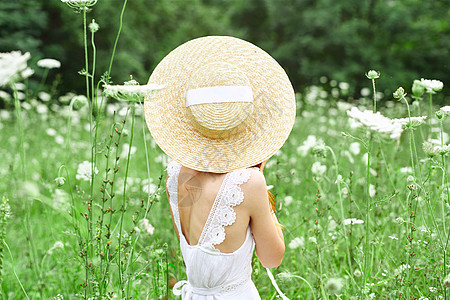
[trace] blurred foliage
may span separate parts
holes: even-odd
[[[132,74],[140,83],[145,83],[157,63],[174,48],[190,39],[207,35],[231,35],[250,41],[268,52],[284,67],[297,90],[312,84],[317,84],[322,75],[334,80],[349,82],[353,96],[359,96],[360,89],[368,83],[363,73],[370,69],[381,71],[382,76],[378,82],[379,90],[390,93],[402,84],[409,91],[414,79],[422,78],[443,80],[446,90],[450,81],[449,64],[450,32],[448,0],[423,1],[413,0],[357,0],[343,1],[321,0],[250,0],[246,1],[230,0],[134,0],[128,2],[125,12],[123,29],[120,38],[112,70],[112,78],[115,83],[123,83]],[[82,92],[84,82],[77,73],[83,66],[83,56],[82,15],[75,13],[60,1],[50,0],[17,0],[0,3],[0,51],[22,50],[31,52],[35,59],[49,57],[61,60],[63,67],[58,72],[62,73],[64,91],[71,90]],[[88,16],[88,23],[94,18],[101,28],[95,35],[98,57],[97,76],[108,69],[113,44],[119,27],[119,18],[123,2],[118,0],[99,0]]]

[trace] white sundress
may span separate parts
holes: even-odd
[[[184,236],[181,229],[178,207],[178,176],[182,165],[174,160],[171,160],[167,168],[168,173],[167,188],[175,224],[179,233],[181,250],[186,267],[187,280],[178,281],[173,288],[173,294],[181,295],[183,300],[237,300],[245,299],[252,300],[261,298],[251,278],[252,269],[251,262],[255,246],[250,226],[248,226],[245,240],[238,250],[231,253],[223,253],[213,246],[222,243],[225,239],[225,231],[224,227],[232,224],[237,220],[233,207],[240,204],[245,198],[240,186],[250,178],[250,169],[235,170],[226,174],[203,229],[197,245],[189,245]]]

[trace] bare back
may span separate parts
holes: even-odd
[[[226,174],[220,174],[200,172],[193,170],[183,166],[180,171],[178,182],[178,204],[181,227],[184,235],[187,241],[190,245],[196,245],[199,239],[213,205],[214,201],[223,185]],[[246,231],[250,221],[250,215],[244,202],[233,208],[236,215],[236,221],[231,225],[225,227],[226,239],[220,244],[214,247],[224,253],[230,253],[235,251],[244,243],[246,235]],[[241,187],[244,192],[245,189],[245,182]]]

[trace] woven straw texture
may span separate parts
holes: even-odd
[[[285,142],[293,128],[296,112],[294,90],[283,68],[268,54],[253,44],[233,37],[219,36],[209,36],[192,40],[178,47],[166,56],[156,67],[149,80],[149,84],[161,84],[165,87],[144,101],[145,120],[152,136],[161,149],[171,158],[189,168],[204,172],[225,173],[255,165],[269,158],[279,150]],[[251,86],[254,102],[239,102],[198,104],[186,107],[186,94],[188,90],[206,87],[231,85]]]

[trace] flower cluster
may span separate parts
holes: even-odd
[[[141,102],[154,91],[162,88],[164,86],[154,84],[140,85],[136,80],[131,80],[123,84],[125,85],[109,85],[107,84],[103,85],[105,94],[110,97],[115,99],[119,101],[128,102]]]
[[[80,163],[77,170],[76,179],[79,180],[83,180],[87,181],[91,180],[92,176],[92,166],[94,169],[94,173],[97,174],[98,174],[99,171],[98,170],[91,162],[85,161],[81,163]]]
[[[391,120],[395,123],[399,123],[402,127],[402,128],[406,128],[410,127],[415,128],[425,123],[426,116],[421,116],[419,117],[403,118],[393,119]]]
[[[434,80],[424,79],[422,78],[420,82],[421,84],[425,89],[427,93],[433,94],[443,89],[443,82],[438,80]]]
[[[450,151],[450,145],[444,145],[442,146],[437,144],[430,141],[425,141],[422,146],[424,151],[429,157],[433,157],[437,155],[447,155]]]
[[[27,78],[35,72],[27,66],[27,62],[30,57],[30,52],[23,54],[19,51],[13,51],[8,53],[0,53],[0,86],[4,86],[10,83],[16,82],[22,79]]]
[[[58,60],[46,58],[47,59],[42,59],[37,62],[37,66],[43,68],[50,69],[59,68],[61,67],[61,63]]]
[[[360,123],[368,128],[373,131],[384,133],[388,134],[391,139],[398,139],[403,131],[402,125],[400,122],[394,121],[384,116],[380,112],[374,113],[369,110],[361,111],[356,107],[353,106],[351,110],[347,111],[347,115],[351,117],[354,120]]]

